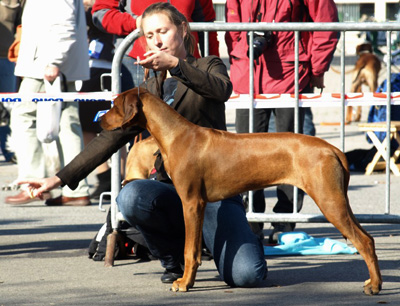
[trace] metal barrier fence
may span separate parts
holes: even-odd
[[[400,23],[383,23],[210,23],[190,23],[192,31],[205,31],[205,54],[208,55],[208,31],[249,31],[249,64],[250,70],[249,77],[250,91],[248,97],[247,107],[239,103],[236,108],[249,108],[250,132],[254,131],[253,122],[254,110],[257,100],[254,96],[253,61],[253,36],[255,31],[293,31],[295,35],[295,87],[294,100],[291,104],[295,110],[295,132],[298,132],[299,110],[300,104],[298,82],[299,52],[299,32],[304,31],[335,31],[340,32],[342,40],[341,51],[341,91],[339,96],[341,111],[340,130],[341,148],[344,152],[345,124],[345,107],[349,104],[346,98],[344,77],[345,73],[345,35],[347,31],[387,31],[387,49],[389,53],[387,59],[387,79],[390,80],[391,68],[391,42],[390,35],[392,31],[400,31]],[[248,220],[252,222],[304,222],[321,223],[327,221],[323,215],[302,214],[297,212],[297,202],[294,203],[294,210],[292,214],[281,214],[253,213],[252,197],[250,195],[249,211],[247,215]],[[390,214],[390,170],[389,166],[390,150],[387,150],[386,163],[386,193],[385,214],[357,214],[356,218],[362,223],[400,223],[400,216]],[[139,31],[134,31],[123,40],[116,51],[112,67],[112,94],[118,94],[122,91],[120,81],[122,57],[131,44],[139,37]],[[117,229],[117,218],[118,210],[115,200],[120,190],[120,154],[116,153],[112,158],[112,194],[111,211],[113,228]],[[394,102],[391,90],[390,82],[388,82],[386,99],[387,113],[387,135],[390,135],[391,111],[391,106]],[[266,103],[256,107],[265,108],[273,108],[278,106]],[[382,104],[382,100],[372,99],[378,104]],[[230,108],[235,108],[234,103],[230,103]],[[284,98],[280,97],[278,101]]]
[[[392,93],[390,83],[388,82],[387,93],[378,95],[372,93],[358,94],[357,103],[353,94],[346,93],[344,80],[345,70],[345,31],[386,31],[389,38],[391,31],[400,31],[400,23],[273,23],[268,24],[264,23],[191,23],[192,30],[205,32],[205,45],[208,46],[208,31],[248,31],[250,35],[250,56],[249,63],[251,72],[253,68],[253,58],[252,41],[254,32],[271,30],[276,31],[295,31],[295,59],[296,71],[298,75],[298,63],[299,31],[340,31],[343,42],[341,48],[341,93],[325,93],[320,95],[306,94],[299,95],[297,75],[295,79],[295,95],[284,94],[262,95],[255,97],[253,89],[253,73],[249,75],[250,91],[249,95],[234,95],[226,104],[227,108],[233,109],[238,108],[248,108],[250,112],[250,130],[253,131],[253,114],[254,108],[294,107],[296,115],[295,127],[298,127],[298,107],[328,107],[332,106],[341,107],[340,135],[342,152],[344,150],[345,106],[350,105],[387,105],[387,119],[386,134],[390,134],[391,105],[400,105],[400,92]],[[43,101],[71,101],[88,102],[110,100],[121,92],[120,78],[122,58],[129,46],[140,36],[136,30],[124,39],[116,51],[112,66],[112,92],[72,93],[49,94],[43,93],[22,94],[18,93],[0,93],[0,102],[18,102],[24,100],[36,102]],[[300,214],[295,208],[293,214],[275,214],[253,213],[252,197],[250,197],[249,213],[247,215],[249,221],[256,222],[312,222],[316,223],[327,222],[324,216]],[[386,190],[385,213],[381,215],[364,214],[366,215],[355,215],[359,221],[365,223],[400,223],[400,216],[390,214],[390,169],[389,165],[390,153],[387,149],[386,164]],[[112,194],[111,209],[112,221],[114,230],[118,225],[118,210],[115,200],[120,190],[120,153],[112,155]],[[387,79],[390,80],[391,66],[391,54],[389,53],[386,61],[387,71]],[[387,38],[387,50],[391,50],[391,40]],[[204,50],[207,55],[208,50]]]

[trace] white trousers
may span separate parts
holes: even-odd
[[[43,178],[47,176],[52,175],[51,170],[46,168],[46,158],[51,158],[51,147],[56,147],[59,159],[59,164],[61,168],[72,160],[83,148],[82,130],[80,125],[79,114],[79,102],[61,102],[63,106],[61,114],[60,125],[59,139],[50,144],[43,144],[37,139],[36,132],[36,118],[37,102],[17,102],[12,109],[11,116],[12,146],[16,152],[18,167],[18,179],[31,178]],[[25,77],[21,83],[19,91],[21,93],[44,92],[44,80],[28,78]],[[89,196],[89,187],[85,178],[79,184],[76,190],[72,190],[66,186],[62,188],[62,195],[69,197]],[[67,88],[74,89],[74,82],[69,82]]]

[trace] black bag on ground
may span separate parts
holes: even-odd
[[[123,243],[124,247],[121,249],[118,243],[116,243],[114,254],[114,259],[124,259],[131,255],[138,259],[147,260],[151,260],[156,259],[151,254],[141,233],[135,228],[130,226],[127,222],[123,221],[120,225],[118,233]],[[107,244],[107,236],[112,233],[113,230],[111,224],[111,211],[109,210],[107,214],[106,222],[100,229],[89,245],[88,253],[89,257],[95,261],[103,261],[105,257]]]
[[[377,151],[378,150],[374,147],[370,148],[372,149],[356,149],[345,153],[346,157],[347,158],[350,171],[363,172],[365,172],[367,165],[371,162]]]

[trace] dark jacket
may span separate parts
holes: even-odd
[[[17,26],[21,24],[21,18],[25,1],[26,0],[2,0],[0,4],[0,58],[7,58],[8,50],[15,39],[15,35]]]
[[[201,126],[219,129],[226,130],[225,110],[225,106],[224,102],[228,100],[232,92],[232,85],[229,78],[226,67],[220,58],[213,56],[197,59],[190,56],[186,61],[180,60],[179,64],[181,77],[172,76],[178,80],[178,83],[174,101],[171,106],[179,113],[190,121]],[[125,144],[132,139],[143,130],[136,127],[131,127],[124,130],[118,129],[111,131],[103,131],[92,141],[88,144],[82,152],[60,171],[56,174],[62,181],[72,189],[76,188],[79,181],[83,179],[93,171],[97,166],[106,161]],[[154,77],[147,82],[147,90],[153,94],[157,94],[157,83]]]

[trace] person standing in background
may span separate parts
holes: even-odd
[[[1,0],[0,3],[0,79],[0,92],[4,93],[7,92],[17,92],[17,79],[14,74],[15,64],[8,59],[8,51],[15,39],[17,27],[21,22],[21,17],[25,0]],[[11,131],[9,124],[0,125],[0,147],[6,162],[16,162],[15,154],[9,149],[8,139],[10,135]],[[9,112],[12,106],[5,103],[1,102],[6,110]]]
[[[89,70],[88,47],[85,14],[82,0],[27,0],[22,17],[22,33],[19,53],[15,71],[16,75],[22,78],[19,93],[45,92],[45,80],[52,84],[61,74],[65,76],[67,89],[63,90],[75,91],[75,81],[89,79]],[[37,102],[25,101],[14,105],[11,112],[11,124],[12,138],[18,161],[18,178],[42,178],[46,176],[45,152],[43,144],[38,140],[36,132],[36,124]],[[61,167],[73,159],[83,149],[82,132],[79,120],[79,102],[59,102],[63,103],[61,112],[59,137],[56,141]],[[47,206],[59,206],[63,205],[80,206],[90,205],[89,187],[85,178],[74,191],[67,187],[62,188],[62,195],[52,199],[48,193],[45,197]],[[30,197],[26,190],[22,190],[19,194],[7,197],[4,201],[8,204],[25,204],[39,199]]]
[[[287,93],[294,94],[295,87],[294,82],[295,65],[294,52],[294,32],[280,31],[268,31],[260,33],[256,32],[254,38],[254,94],[268,94]],[[338,22],[338,13],[334,0],[226,0],[226,22]],[[338,34],[334,32],[301,32],[299,46],[299,93],[312,93],[314,87],[324,89],[324,74],[329,68],[338,40]],[[248,32],[226,32],[225,38],[228,50],[231,67],[230,75],[234,92],[238,94],[249,94],[249,57]],[[274,109],[254,109],[254,122],[255,132],[268,132],[269,119],[272,111],[275,116],[276,132],[294,132],[294,108],[276,108]],[[293,186],[287,185],[277,186],[277,202],[272,211],[278,213],[293,213]],[[249,132],[249,110],[239,109],[236,112],[236,131],[240,133]],[[282,232],[293,231],[295,223],[272,223],[273,229],[269,237],[269,243],[276,243],[278,234]],[[263,190],[256,190],[253,197],[255,212],[265,212],[265,199]],[[300,108],[300,124],[299,131],[303,133],[304,109]],[[302,207],[304,192],[299,189],[298,204],[298,211]],[[260,224],[259,234],[262,235],[262,224]]]

